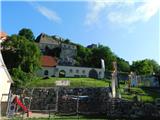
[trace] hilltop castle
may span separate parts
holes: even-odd
[[[41,61],[43,69],[42,69],[38,71],[38,75],[42,76],[43,77],[84,77],[88,77],[97,78],[101,79],[104,78],[105,67],[103,59],[101,62],[101,68],[80,67],[78,67],[74,66],[76,62],[75,58],[77,54],[77,45],[73,43],[71,43],[68,39],[66,40],[58,36],[50,36],[43,33],[42,33],[37,37],[36,41],[40,49],[43,56],[41,57]]]

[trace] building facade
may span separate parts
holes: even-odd
[[[105,70],[104,61],[100,61],[102,62],[102,67],[100,68],[79,67],[74,66],[76,62],[75,58],[77,55],[77,46],[73,43],[69,42],[69,41],[67,42],[62,38],[58,36],[49,36],[43,33],[42,33],[37,37],[36,41],[38,44],[41,50],[43,55],[41,59],[42,65],[43,68],[37,72],[39,76],[46,77],[89,77],[101,79],[104,78],[104,74]],[[55,58],[58,57],[51,54],[47,55],[46,52],[48,49],[54,52],[57,50],[54,48],[59,48],[59,52],[60,51],[57,61]]]
[[[44,54],[48,55],[48,53],[47,51],[49,51],[51,56],[55,56],[57,57],[55,52],[57,52],[56,48],[57,50],[58,48],[59,53],[58,58],[59,56],[58,64],[61,65],[72,66],[76,63],[75,59],[74,59],[77,54],[77,46],[71,43],[67,43],[63,42],[66,41],[62,38],[58,36],[50,36],[43,33],[42,33],[37,37],[36,42],[37,42],[40,49],[43,55]]]
[[[42,61],[42,67],[43,65],[42,69],[37,72],[38,75],[42,77],[88,77],[102,79],[104,78],[105,68],[104,62],[103,60],[101,61],[102,65],[102,67],[101,68],[97,68],[83,67],[69,66],[65,66],[57,65],[55,60],[56,59],[52,57],[52,60],[50,56],[48,56],[48,60],[44,61]],[[47,62],[48,65],[47,66],[45,62]]]
[[[54,67],[43,67],[43,69],[38,72],[38,76],[39,75],[42,77],[88,77],[102,79],[104,78],[104,71],[105,73],[104,69],[97,68],[81,67],[65,66],[58,66]]]
[[[77,47],[76,46],[71,44],[61,43],[61,48],[60,46],[61,50],[59,62],[60,65],[72,66],[77,62],[73,59],[76,57],[77,53]]]
[[[10,90],[11,83],[13,83],[13,82],[9,73],[7,69],[3,60],[3,58],[1,52],[1,41],[2,43],[5,39],[6,41],[7,35],[3,33],[0,33],[0,113],[1,111],[0,115],[1,113],[5,113],[7,108],[8,95]]]

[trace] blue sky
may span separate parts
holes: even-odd
[[[120,57],[121,57],[130,62],[147,58],[156,60],[160,65],[160,41],[159,32],[160,28],[159,19],[160,14],[159,10],[160,6],[160,0],[144,0],[143,2],[139,2],[134,0],[116,0],[118,1],[112,0],[86,1],[81,1],[76,2],[72,1],[46,1],[48,2],[41,1],[37,2],[25,1],[1,1],[1,31],[5,32],[9,35],[17,33],[22,28],[31,28],[35,36],[37,36],[43,32],[50,35],[58,35],[62,37],[71,39],[72,41],[86,46],[93,43],[98,44],[102,44],[110,47],[113,52]]]

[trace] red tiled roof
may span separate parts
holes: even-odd
[[[4,32],[0,32],[0,39],[6,40],[7,36],[8,35]]]
[[[43,67],[53,67],[57,65],[57,59],[55,57],[49,56],[41,56],[41,63]]]

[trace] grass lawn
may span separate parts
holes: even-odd
[[[26,87],[30,87],[28,88],[33,87],[52,87],[56,86],[55,83],[55,81],[66,80],[70,81],[70,87],[104,87],[109,86],[109,81],[107,80],[101,80],[90,78],[62,78],[50,77],[52,78],[44,79],[34,80],[28,83],[27,83]]]
[[[156,98],[160,98],[160,94],[157,89],[151,88],[144,87],[146,88],[140,87],[132,87],[130,88],[130,92],[124,90],[126,89],[124,89],[125,87],[124,85],[120,85],[120,89],[122,98],[128,100],[133,100],[136,95],[140,101],[147,102],[154,102]]]

